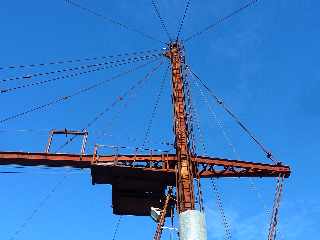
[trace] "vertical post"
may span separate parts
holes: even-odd
[[[178,205],[178,209],[180,213],[189,210],[195,210],[194,196],[193,177],[193,172],[190,151],[188,144],[188,137],[187,120],[185,104],[184,90],[183,75],[182,70],[183,64],[183,60],[181,45],[177,42],[173,42],[170,46],[169,50],[166,52],[166,56],[171,60],[172,75],[173,103],[174,121],[175,143],[176,153],[178,165],[177,188],[177,193],[179,202]]]
[[[174,42],[170,44],[169,49],[164,55],[169,58],[171,62],[172,76],[172,89],[174,121],[175,145],[176,150],[177,166],[176,187],[177,185],[177,206],[179,214],[180,240],[206,240],[207,238],[206,234],[205,219],[203,212],[195,210],[194,186],[193,182],[194,176],[194,171],[191,159],[191,152],[189,146],[189,138],[187,121],[185,97],[184,89],[183,68],[184,59],[181,44],[178,42]]]
[[[47,153],[49,153],[51,146],[53,135],[55,130],[51,130],[49,133],[48,141],[45,151]]]
[[[88,133],[89,132],[85,131],[83,137],[81,151],[81,155],[84,155],[85,153],[86,145],[88,137]]]

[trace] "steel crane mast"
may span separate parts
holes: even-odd
[[[170,43],[168,51],[164,54],[171,60],[172,78],[172,87],[173,91],[172,95],[173,101],[174,125],[175,140],[176,156],[178,173],[177,176],[177,188],[178,206],[179,212],[183,212],[187,210],[191,210],[195,208],[194,198],[193,175],[193,167],[189,145],[188,127],[187,122],[184,88],[183,77],[183,65],[184,59],[182,51],[182,46],[177,42],[175,42],[171,44]]]
[[[128,155],[115,154],[111,155],[99,155],[99,145],[96,146],[93,154],[85,154],[83,145],[81,154],[51,153],[49,150],[53,134],[63,134],[63,131],[51,131],[45,152],[40,153],[20,152],[0,152],[0,165],[6,165],[15,164],[25,166],[34,166],[45,165],[51,167],[61,167],[68,166],[76,168],[91,168],[92,184],[112,184],[112,199],[113,213],[119,215],[127,215],[146,216],[150,214],[150,207],[157,207],[161,209],[167,206],[169,202],[174,202],[181,219],[188,214],[186,221],[197,218],[197,210],[195,205],[194,186],[194,178],[244,177],[274,177],[281,176],[286,178],[290,176],[290,167],[280,163],[274,164],[267,164],[248,161],[232,160],[206,156],[198,156],[190,150],[190,141],[185,91],[184,74],[184,57],[182,44],[177,41],[169,44],[163,55],[170,60],[172,76],[172,91],[175,143],[175,154],[156,154],[152,152],[145,154],[136,153]],[[166,195],[167,187],[176,187],[176,195],[174,201],[170,201]],[[180,219],[180,239],[192,239],[184,232]],[[84,132],[70,131],[71,134],[81,135],[85,137],[85,144],[88,133]],[[161,227],[158,226],[157,235],[154,239],[159,239],[161,235]],[[165,208],[162,212],[161,225],[167,213]]]

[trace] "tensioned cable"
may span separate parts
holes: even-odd
[[[237,158],[237,159],[241,159],[239,153],[236,149],[230,138],[227,134],[221,121],[218,119],[216,114],[211,107],[208,101],[208,100],[204,94],[197,81],[195,81],[195,83],[199,89],[203,99],[207,105],[215,120],[215,121],[219,127],[222,131],[225,139],[228,144],[232,149]],[[279,206],[279,200],[275,201],[275,202],[272,214],[272,221],[270,224],[269,231],[269,238],[267,238],[271,240],[270,235],[272,235],[274,230],[273,227],[277,226],[278,213],[275,209]],[[251,178],[250,177],[250,181],[252,190],[254,190],[257,195],[258,199],[262,202],[263,207],[266,212],[268,217],[270,215],[270,211],[267,208],[266,204],[262,195],[258,190],[255,184]],[[278,195],[278,185],[277,187],[276,195],[275,199],[277,199]]]
[[[245,131],[248,135],[261,149],[266,155],[266,157],[276,163],[280,161],[277,161],[272,154],[271,151],[267,150],[267,149],[262,143],[262,142],[258,140],[256,136],[249,130],[249,128],[244,125],[241,121],[225,104],[222,100],[218,98],[212,90],[208,87],[206,83],[197,76],[190,68],[190,66],[187,66],[188,69],[192,74],[195,77],[196,81],[197,79],[201,84],[215,100],[219,106],[221,106],[232,119]]]
[[[68,174],[66,174],[72,170],[70,169],[57,183],[34,210],[32,212],[30,215],[23,223],[18,229],[9,239],[10,240],[14,240],[34,217],[39,211],[48,201],[52,195],[57,190],[59,186],[61,186],[68,176]],[[162,62],[159,64],[148,73],[144,78],[140,80],[128,90],[120,97],[111,104],[112,108],[114,106],[126,96],[132,92],[137,86],[141,84],[149,78],[150,78],[153,73],[164,63]],[[88,128],[106,113],[110,109],[108,106],[104,111],[99,113],[94,119],[87,124],[86,128]],[[114,240],[118,231],[121,219],[121,218],[117,221],[115,232],[113,236]],[[56,152],[58,151],[70,143],[76,136],[72,138],[71,138],[64,143]]]
[[[184,14],[180,23],[178,30],[176,41],[180,40],[179,39],[180,34],[182,30],[183,25],[188,12],[190,6],[191,0],[188,0],[184,13]]]
[[[34,86],[36,86],[52,82],[63,79],[73,78],[74,77],[81,76],[81,75],[95,72],[107,69],[119,67],[128,64],[138,62],[144,60],[148,60],[152,58],[150,57],[151,58],[139,59],[138,59],[134,61],[130,61],[108,66],[90,70],[85,71],[71,74],[59,76],[54,78],[42,81],[34,82],[29,84],[25,84],[18,86],[10,88],[0,90],[0,94],[7,93],[12,91],[29,87]]]
[[[70,0],[65,0],[67,3],[82,10],[91,14],[104,20],[105,21],[121,27],[127,30],[137,33],[146,38],[166,44],[164,42],[153,37],[148,34],[145,33],[138,29],[134,28],[132,28],[126,25],[115,20],[105,16],[93,10],[86,7],[82,6],[78,3],[74,1]]]
[[[120,224],[122,220],[123,216],[121,216],[123,215],[119,216],[116,224],[112,240],[115,240],[118,232],[119,230]]]
[[[150,140],[149,138],[150,138],[151,129],[153,124],[154,119],[156,115],[163,92],[164,91],[165,83],[170,66],[168,66],[163,75],[162,80],[160,84],[159,92],[156,98],[156,99],[152,112],[151,117],[148,123],[145,134],[142,146],[143,149]]]
[[[119,118],[121,113],[127,109],[129,102],[132,102],[133,98],[138,96],[136,95],[138,94],[133,94],[122,100],[122,104],[123,106],[119,108],[120,105],[118,105],[118,109],[113,116],[106,126],[108,126],[108,129],[112,129],[111,128],[115,122],[117,118]],[[99,135],[99,136],[95,138],[95,142],[103,137],[103,135]],[[134,139],[130,139],[128,136],[128,140],[132,142],[134,142],[136,141],[135,137]],[[142,86],[144,85],[140,85],[140,88],[144,87]],[[108,136],[114,136],[110,134],[109,134]],[[162,142],[161,144],[163,144]],[[90,133],[91,135],[91,132]]]
[[[1,79],[0,82],[5,82],[24,79],[22,80],[29,80],[35,77],[46,76],[54,74],[62,73],[66,72],[79,70],[96,67],[100,67],[104,65],[107,65],[112,64],[125,62],[132,61],[140,59],[142,60],[150,58],[157,57],[163,55],[163,53],[159,53],[155,54],[145,55],[139,56],[126,58],[113,60],[111,61],[94,63],[83,65],[78,66],[76,67],[72,67],[54,70],[54,71],[43,72],[31,73],[27,73],[22,76],[12,77],[4,79]]]
[[[161,26],[163,30],[166,34],[170,42],[172,41],[172,39],[167,27],[163,18],[160,13],[159,4],[160,3],[156,0],[152,0],[152,4],[156,14],[159,19]]]
[[[283,190],[284,176],[279,175],[276,186],[276,191],[274,201],[273,210],[272,212],[270,225],[269,227],[268,240],[275,240],[278,232],[277,230],[277,226],[279,222],[279,210],[282,193]]]
[[[217,205],[218,208],[220,213],[221,220],[224,226],[224,230],[225,234],[224,238],[230,240],[231,238],[231,227],[229,222],[225,214],[225,211],[222,202],[221,192],[219,190],[216,182],[212,177],[211,179],[212,185],[215,192]],[[199,136],[199,140],[204,154],[207,155],[207,149],[202,131],[201,130],[200,124],[196,107],[192,107],[194,118]]]
[[[198,127],[198,131],[201,132],[200,129],[200,125],[198,121],[198,116],[197,111],[194,104],[192,100],[192,95],[191,86],[189,78],[189,72],[185,71],[184,72],[184,93],[186,105],[186,109],[187,121],[188,122],[187,126],[189,138],[190,138],[189,143],[191,146],[193,156],[197,156],[196,139],[196,135],[194,129],[196,127]],[[200,176],[197,176],[196,180],[197,184],[197,201],[200,211],[204,212],[203,197],[201,186],[201,183]],[[198,163],[194,166],[196,167],[196,171],[198,171]]]
[[[53,187],[40,202],[38,206],[36,208],[35,207],[31,213],[19,227],[13,234],[9,239],[10,240],[15,240],[16,238],[24,229],[30,222],[35,216],[39,211],[40,209],[44,207],[44,206],[52,196],[57,190],[64,182],[69,175],[66,172],[65,174]]]
[[[231,228],[227,218],[225,214],[224,207],[223,208],[223,203],[220,192],[219,191],[217,184],[216,184],[214,179],[211,176],[211,182],[214,190],[216,194],[217,206],[220,212],[220,216],[221,214],[222,221],[225,227],[225,239],[230,240],[232,239],[231,234]]]
[[[112,104],[108,106],[101,112],[96,115],[91,121],[86,124],[86,127],[85,127],[81,130],[84,131],[91,127],[92,125],[102,117],[109,111],[125,98],[129,96],[130,96],[135,89],[144,82],[148,80],[160,67],[163,63],[163,61],[161,61],[161,62],[144,76],[144,78],[140,79],[137,83],[131,86],[124,94],[120,96],[115,100],[114,100]],[[57,149],[57,151],[59,151],[70,143],[77,137],[80,135],[75,135],[67,140],[66,142]]]
[[[67,172],[63,177],[51,190],[46,196],[40,203],[37,208],[34,209],[31,214],[18,229],[9,240],[14,240],[34,217],[38,212],[45,204],[60,185],[64,182],[68,175],[67,176]],[[151,76],[163,63],[162,61],[157,67],[153,68],[144,78],[140,80],[127,91],[124,94],[111,104],[111,107],[115,106],[115,105],[125,97],[131,93],[137,86],[141,84],[146,80],[151,77]],[[86,128],[90,127],[110,109],[108,106],[104,111],[99,113],[94,119],[88,123]],[[70,138],[65,144],[60,147],[57,151],[65,146],[75,138]],[[116,230],[114,237],[115,237],[119,227],[120,221],[117,225]],[[137,68],[136,67],[135,69],[124,72],[127,73],[135,71],[133,70],[137,70]],[[96,86],[99,84],[100,86],[102,82],[96,84],[91,86]],[[117,77],[124,75],[124,73],[117,75]],[[148,65],[146,64],[140,66],[140,68],[143,66]],[[112,78],[113,79],[116,77]]]
[[[0,129],[0,133],[5,133],[10,134],[8,133],[19,134],[31,134],[46,135],[53,129]],[[93,136],[98,136],[94,139],[99,139],[104,136],[119,138],[121,138],[117,136],[112,134],[111,135],[109,131],[103,130],[93,130],[95,131],[90,131],[90,135]],[[157,143],[166,146],[171,146],[170,151],[173,146],[173,144],[168,142],[169,141],[157,141]],[[136,142],[136,139],[129,136],[126,136],[128,141],[132,143]],[[144,150],[159,151],[165,152],[168,150],[154,149],[142,149]],[[136,149],[137,147],[120,146],[116,146],[119,147],[129,149]],[[113,118],[107,125],[110,129],[110,127],[115,120],[115,118]],[[130,98],[128,96],[127,98],[122,100],[122,103],[126,102],[127,103]],[[44,167],[38,167],[41,169],[50,169],[52,168]],[[22,166],[17,167],[17,166],[14,168],[24,168],[26,167]],[[126,103],[123,107],[123,108],[128,107]],[[120,112],[116,112],[119,113],[120,115]],[[123,139],[122,136],[121,139]],[[120,116],[115,116],[118,117]]]
[[[109,82],[116,79],[126,75],[144,67],[154,62],[159,59],[157,59],[152,61],[138,66],[132,69],[124,71],[119,74],[118,74],[113,77],[96,83],[87,87],[81,89],[69,95],[65,96],[59,97],[45,104],[36,106],[30,109],[8,117],[0,120],[0,124],[20,117],[35,111],[40,110],[53,105],[63,102],[83,93],[89,91]]]
[[[236,10],[225,16],[220,18],[214,23],[208,26],[202,30],[199,31],[184,39],[184,42],[187,42],[194,38],[199,36],[208,31],[214,28],[218,25],[228,20],[235,15],[239,14],[241,12],[246,9],[250,7],[259,1],[260,0],[253,0],[242,6]]]
[[[13,65],[0,67],[0,70],[12,69],[25,68],[43,67],[44,66],[58,65],[65,64],[82,62],[89,61],[95,61],[101,59],[115,58],[124,56],[137,55],[153,53],[161,52],[164,50],[159,50],[153,49],[151,50],[140,51],[129,53],[125,53],[114,55],[105,56],[93,57],[88,57],[81,59],[74,59],[66,60],[52,61],[48,63],[39,63],[29,64]]]
[[[203,101],[207,106],[209,111],[215,122],[220,129],[225,140],[227,144],[231,149],[236,158],[237,159],[241,159],[240,155],[226,130],[224,125],[223,123],[218,117],[216,113],[209,103],[208,99],[205,95],[198,82],[199,81],[194,81],[194,82],[196,86],[199,90]],[[250,188],[255,192],[263,207],[266,212],[266,215],[269,216],[270,214],[264,199],[251,177],[250,179]]]

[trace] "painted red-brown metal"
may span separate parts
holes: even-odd
[[[193,167],[190,150],[188,144],[189,140],[188,131],[184,90],[183,69],[183,54],[180,43],[175,42],[170,45],[168,50],[165,55],[170,59],[171,63],[172,76],[173,102],[174,122],[175,144],[178,170],[177,175],[177,188],[178,210],[180,212],[191,210],[195,208],[193,177]]]
[[[197,164],[198,168],[198,174],[201,178],[218,177],[277,177],[280,175],[286,178],[290,176],[291,171],[289,166],[282,165],[281,163],[277,164],[268,164],[251,162],[225,159],[217,158],[202,156],[193,157],[193,163]]]
[[[175,169],[170,166],[174,165],[177,161],[177,158],[175,154],[170,154],[152,155],[152,159],[149,155],[103,155],[99,156],[89,155],[70,154],[60,153],[40,153],[18,152],[0,152],[0,165],[42,166],[59,167],[90,168],[102,168],[106,167],[135,169],[142,168],[142,171],[148,171],[164,173],[175,173]],[[289,166],[278,164],[268,164],[218,158],[203,156],[191,156],[192,163],[197,164],[198,166],[198,174],[202,177],[248,177],[252,176],[259,177],[273,177],[281,175],[285,177],[289,177],[291,172]],[[136,166],[132,164],[136,162]]]
[[[162,208],[164,204],[160,201],[164,196],[166,187],[176,185],[176,170],[174,167],[178,161],[176,154],[146,155],[98,155],[96,154],[90,155],[55,153],[39,153],[17,152],[0,152],[0,165],[7,165],[38,166],[63,167],[86,168],[91,169],[92,184],[108,184],[112,185],[112,199],[113,213],[119,215],[125,215],[148,216],[150,207],[155,207]],[[281,164],[275,165],[258,163],[201,156],[190,156],[192,163],[197,165],[198,172],[192,178],[198,177],[202,178],[217,177],[275,177],[281,175],[287,178],[290,174],[290,168]]]

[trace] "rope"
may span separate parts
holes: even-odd
[[[152,4],[156,14],[160,21],[161,26],[163,30],[166,34],[170,42],[172,41],[171,35],[170,34],[165,23],[165,22],[160,13],[159,5],[157,1],[158,0],[152,0]]]
[[[42,81],[40,81],[28,84],[24,84],[19,86],[14,87],[0,90],[0,94],[6,93],[20,89],[27,88],[27,87],[36,86],[48,83],[57,81],[58,80],[71,78],[94,72],[117,67],[132,63],[141,61],[146,60],[152,59],[154,57],[143,58],[131,61],[119,63],[120,64],[110,65],[105,67],[101,67],[96,69],[84,71],[82,72],[65,75]],[[78,68],[76,69],[69,69],[70,71],[74,71],[80,69]]]
[[[244,10],[252,6],[260,0],[253,0],[242,6],[236,10],[225,16],[220,18],[214,23],[208,26],[202,30],[195,33],[185,39],[184,38],[184,42],[187,42],[193,39],[214,28],[218,25],[221,24],[226,21],[233,17],[233,16],[238,14]]]
[[[86,7],[82,6],[78,3],[74,1],[69,0],[65,0],[67,4],[69,4],[84,11],[93,15],[105,21],[118,26],[127,30],[130,31],[134,32],[146,38],[166,44],[164,42],[153,37],[135,28],[132,28],[124,24],[112,19],[101,14]]]
[[[191,0],[188,0],[184,13],[184,14],[179,26],[176,40],[177,42],[179,39],[180,33],[181,33],[184,22],[188,12],[190,6]]]
[[[140,51],[129,53],[125,53],[114,55],[105,56],[95,57],[88,57],[81,59],[62,60],[56,61],[52,61],[48,63],[40,63],[21,65],[13,65],[0,67],[0,70],[12,69],[25,68],[41,67],[46,66],[59,65],[63,64],[76,63],[87,61],[95,61],[100,59],[104,59],[113,58],[124,56],[137,55],[151,53],[158,52],[162,52],[162,50],[156,50],[155,49],[151,50]]]
[[[200,82],[201,84],[207,91],[215,100],[219,106],[221,106],[232,119],[245,131],[248,135],[261,149],[266,155],[266,157],[275,163],[279,162],[279,161],[275,159],[276,158],[272,155],[271,151],[267,150],[267,148],[263,145],[261,141],[259,141],[255,135],[250,131],[248,127],[246,127],[236,115],[226,106],[222,100],[218,98],[212,90],[208,87],[206,83],[202,80],[191,70],[189,66],[188,65],[188,69],[192,74],[195,78],[195,80]]]
[[[116,79],[126,75],[146,66],[155,61],[154,59],[154,61],[143,64],[136,67],[132,69],[122,72],[121,73],[114,76],[112,78],[101,81],[89,86],[90,87],[83,88],[69,95],[65,96],[59,97],[45,104],[36,106],[30,109],[16,114],[0,120],[0,124],[23,116],[28,114],[48,107],[65,101],[69,100],[74,97],[83,93],[89,91],[109,82]]]

